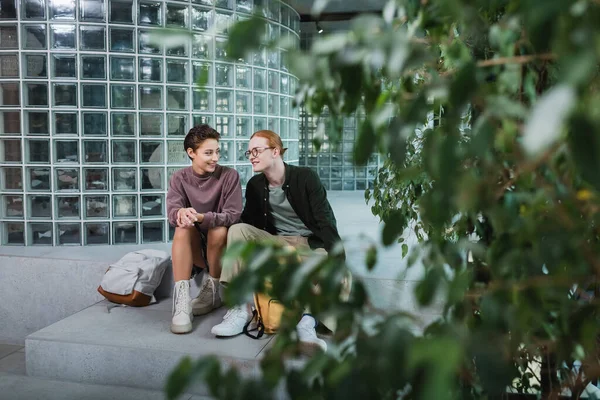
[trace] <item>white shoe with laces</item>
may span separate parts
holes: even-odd
[[[223,322],[213,327],[211,331],[214,335],[226,337],[231,336],[235,336],[242,333],[245,325],[252,320],[253,316],[248,309],[248,305],[244,304],[245,305],[237,306],[227,311],[227,312],[223,318]],[[249,329],[250,331],[256,329],[256,324],[251,322]]]
[[[204,279],[198,296],[191,301],[193,315],[197,316],[206,314],[217,308],[221,307],[222,303],[220,292],[220,285],[219,280],[208,275]]]
[[[192,311],[190,293],[190,284],[188,280],[183,280],[175,283],[175,287],[173,293],[173,313],[171,327],[171,332],[178,334],[182,334],[191,332],[192,328],[193,315]]]
[[[304,315],[296,327],[297,332],[300,345],[300,350],[307,355],[312,355],[319,350],[325,352],[327,349],[327,345],[324,340],[317,337],[315,327],[316,329],[316,320],[311,315]]]

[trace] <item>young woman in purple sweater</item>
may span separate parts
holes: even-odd
[[[171,328],[172,333],[187,333],[191,331],[193,316],[205,314],[221,306],[222,302],[219,289],[219,280],[221,272],[221,256],[226,246],[228,227],[239,221],[242,210],[242,192],[238,173],[234,169],[218,165],[220,134],[208,125],[200,125],[191,129],[184,139],[184,149],[192,162],[191,166],[175,172],[170,180],[167,196],[167,212],[169,223],[176,228],[172,245],[172,260],[175,285],[173,296],[173,314]],[[201,234],[206,237],[206,258],[209,268],[201,287],[199,295],[193,301],[190,296],[190,279],[193,266],[206,268],[201,243]]]

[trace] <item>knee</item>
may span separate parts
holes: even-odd
[[[239,223],[231,226],[229,228],[227,235],[227,239],[228,243],[232,243],[238,241],[244,240],[245,238],[245,232],[247,228],[250,225],[243,223]]]
[[[196,227],[192,226],[193,227],[176,227],[174,232],[173,241],[185,240],[189,241],[192,236],[194,235]]]
[[[207,239],[212,245],[216,245],[223,246],[227,243],[228,237],[228,227],[219,226],[208,230]]]

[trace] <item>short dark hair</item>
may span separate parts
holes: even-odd
[[[216,139],[217,141],[220,139],[220,135],[217,131],[207,124],[203,124],[194,127],[189,131],[184,140],[184,150],[187,154],[187,149],[190,148],[195,152],[203,142],[208,139]]]

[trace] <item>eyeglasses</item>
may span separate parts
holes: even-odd
[[[261,148],[257,147],[250,150],[249,150],[244,153],[246,158],[250,158],[250,154],[251,155],[254,157],[258,157],[258,155],[263,153],[265,150],[269,149],[273,149],[273,147],[265,147]]]

